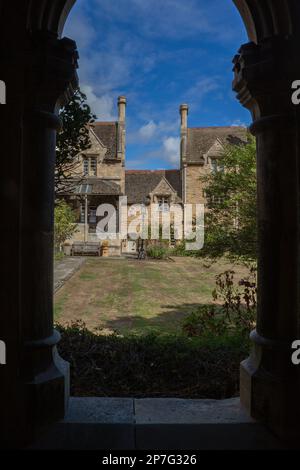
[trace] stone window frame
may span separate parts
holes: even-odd
[[[98,163],[97,156],[93,155],[91,156],[83,155],[82,160],[83,170],[83,174],[85,177],[89,176],[93,177],[97,177],[97,175],[98,167],[97,169]]]

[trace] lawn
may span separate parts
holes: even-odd
[[[83,320],[89,329],[100,328],[104,335],[116,331],[121,334],[130,333],[140,334],[150,332],[160,332],[173,333],[180,332],[182,319],[198,305],[212,303],[211,293],[215,286],[215,275],[233,267],[223,262],[218,262],[210,266],[200,259],[178,257],[171,261],[162,261],[114,260],[99,258],[89,258],[84,265],[58,292],[55,296],[55,319],[61,323]],[[234,271],[241,277],[246,274],[246,270],[240,266],[234,266]]]

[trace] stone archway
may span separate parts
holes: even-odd
[[[1,231],[3,259],[1,265],[2,270],[0,335],[7,348],[7,365],[0,366],[1,382],[0,396],[1,408],[1,445],[21,445],[32,440],[36,431],[64,416],[67,393],[67,369],[58,359],[55,346],[59,338],[53,330],[52,302],[53,170],[55,151],[55,133],[59,123],[55,113],[59,104],[67,100],[76,85],[77,52],[74,41],[61,38],[64,22],[75,0],[25,0],[17,5],[7,0],[0,0],[0,79],[6,83],[7,104],[0,106],[1,135],[3,227]],[[254,349],[252,357],[243,363],[241,369],[241,398],[251,414],[283,438],[295,437],[300,419],[300,408],[297,402],[299,391],[299,372],[290,362],[291,342],[300,336],[299,307],[300,300],[299,205],[299,112],[291,101],[291,83],[300,77],[300,61],[298,54],[300,7],[298,0],[234,0],[247,28],[250,42],[242,46],[234,61],[234,88],[241,103],[251,111],[253,118],[252,130],[258,140],[259,250],[259,302],[257,331],[252,334]]]

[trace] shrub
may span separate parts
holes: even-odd
[[[191,337],[198,336],[225,336],[237,334],[247,338],[255,324],[257,300],[256,273],[255,268],[251,268],[249,277],[242,279],[236,284],[234,278],[234,271],[228,271],[216,276],[216,287],[212,294],[214,301],[222,301],[220,306],[212,305],[205,305],[198,308],[185,318],[182,324],[182,328],[185,334]]]
[[[68,239],[72,237],[77,230],[76,219],[75,214],[71,207],[70,207],[64,200],[57,201],[55,208],[54,233],[55,250],[61,251],[63,243]]]
[[[171,253],[173,256],[192,257],[198,256],[198,251],[196,251],[186,250],[186,242],[184,241],[179,242],[174,248],[173,247]]]
[[[222,314],[218,313],[216,307],[213,305],[203,305],[186,317],[183,322],[182,327],[183,331],[190,337],[201,336],[223,336],[227,326],[226,323],[226,318]]]
[[[238,337],[222,338],[202,338],[198,337],[192,338],[182,335],[162,335],[154,333],[143,336],[127,335],[123,337],[116,335],[107,336],[88,330],[83,322],[76,322],[66,326],[56,325],[62,335],[62,339],[58,346],[60,354],[71,364],[71,396],[175,397],[188,398],[211,398],[218,399],[227,398],[238,395],[239,387],[239,364],[248,354],[248,345]]]
[[[213,298],[216,302],[218,300],[222,302],[222,310],[228,321],[233,323],[235,328],[248,335],[254,326],[256,317],[257,299],[256,269],[252,266],[248,277],[242,279],[237,283],[235,282],[234,275],[235,275],[234,271],[226,271],[216,277],[216,288],[213,292]]]
[[[161,244],[157,245],[156,244],[152,244],[148,246],[146,250],[148,258],[149,257],[155,259],[167,259],[169,255],[169,249],[165,246]]]

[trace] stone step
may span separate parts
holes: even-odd
[[[130,450],[134,449],[145,450],[220,450],[277,449],[283,447],[265,428],[250,418],[240,404],[239,398],[224,400],[197,400],[166,398],[143,399],[121,398],[71,398],[68,412],[65,419],[53,426],[51,430],[35,444],[34,449],[99,450]]]

